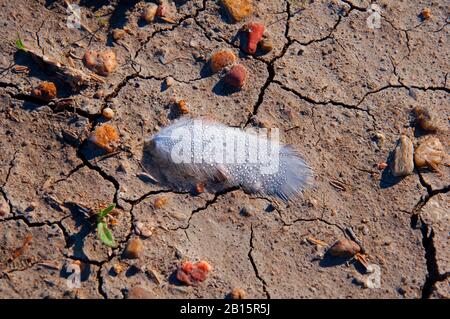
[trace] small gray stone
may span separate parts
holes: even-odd
[[[412,173],[414,168],[413,153],[414,155],[413,143],[406,135],[402,135],[398,141],[395,149],[394,160],[392,170],[394,176],[404,176],[408,175]]]
[[[151,236],[152,235],[152,231],[143,223],[138,221],[134,223],[134,225],[135,233],[145,238],[147,238]]]

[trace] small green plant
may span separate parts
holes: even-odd
[[[21,40],[19,35],[18,34],[18,39],[16,41],[16,45],[18,49],[26,52],[27,50],[22,40]]]
[[[102,243],[110,247],[114,248],[118,245],[116,245],[114,237],[105,220],[105,218],[116,206],[115,204],[111,204],[111,205],[104,209],[98,212],[97,217],[97,233]]]

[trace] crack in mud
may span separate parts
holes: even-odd
[[[309,103],[317,105],[327,105],[329,104],[342,107],[346,109],[361,111],[366,113],[373,118],[372,114],[370,114],[368,110],[359,107],[359,106],[363,101],[368,94],[365,95],[361,100],[361,101],[354,105],[336,101],[332,100],[322,101],[317,101],[309,97],[303,95],[299,92],[296,90],[285,85],[281,82],[278,80],[273,80],[273,82],[277,84],[284,90],[292,93],[298,97],[299,98]]]
[[[86,118],[91,122],[93,122],[95,118],[99,116],[99,114],[92,114],[87,111],[77,108],[75,104],[73,108],[58,109],[57,104],[60,101],[68,100],[68,98],[57,99],[47,102],[45,102],[37,98],[32,95],[21,92],[15,93],[6,91],[8,92],[4,92],[9,95],[13,99],[25,102],[33,103],[31,104],[38,106],[37,109],[47,107],[55,114],[61,112],[66,111],[77,115],[81,117]],[[0,82],[0,87],[10,87],[14,88],[18,91],[20,91],[17,85],[8,83],[4,83]],[[77,94],[73,96],[74,100],[82,94]]]
[[[425,87],[413,85],[408,86],[399,81],[401,83],[397,85],[389,84],[372,91],[366,92],[362,98],[355,104],[349,104],[332,100],[322,101],[317,101],[309,97],[303,95],[299,92],[294,89],[287,86],[278,80],[273,80],[273,82],[279,85],[284,90],[292,93],[301,99],[312,104],[319,105],[326,105],[330,104],[335,106],[339,106],[348,109],[360,111],[367,113],[376,123],[376,118],[368,109],[360,108],[360,106],[365,100],[368,96],[390,89],[408,89],[406,90],[415,89],[420,90],[425,92],[428,91],[443,91],[450,94],[450,89],[443,87]]]
[[[337,228],[342,232],[345,234],[345,227],[339,225],[328,221],[325,219],[321,217],[311,218],[298,218],[290,222],[285,221],[281,212],[281,208],[273,201],[265,197],[258,196],[256,198],[264,200],[268,202],[274,209],[278,214],[280,220],[283,225],[288,227],[292,226],[297,223],[308,222],[321,222],[326,224]],[[326,207],[324,206],[322,212],[322,216],[325,212]]]
[[[68,259],[75,261],[79,261],[80,262],[98,267],[96,274],[97,289],[97,293],[104,299],[108,299],[106,292],[103,289],[103,285],[104,281],[102,275],[101,277],[101,272],[104,265],[112,260],[116,256],[114,253],[106,259],[99,262],[99,261],[90,260],[86,258],[78,258],[73,256],[67,255],[64,254],[63,256]]]
[[[304,46],[308,46],[314,43],[318,43],[323,42],[329,39],[334,39],[333,34],[336,30],[339,25],[345,16],[346,17],[347,17],[350,12],[350,10],[347,14],[347,15],[339,16],[338,19],[331,30],[330,30],[329,34],[321,38],[316,39],[312,39],[308,41],[304,42],[299,41],[295,39],[292,41]]]
[[[320,217],[316,217],[318,218],[312,218],[308,219],[300,218],[296,219],[290,223],[283,221],[286,224],[283,226],[292,226],[297,223],[312,222],[321,222],[334,227],[338,228],[341,232],[345,234],[345,228],[337,224],[327,221],[327,220]]]
[[[40,36],[39,34],[44,25],[46,21],[47,20],[43,20],[42,23],[39,28],[35,33],[37,44],[38,46],[41,51],[42,55],[45,55],[45,53],[44,49],[41,44]]]
[[[122,209],[122,207],[119,203],[120,188],[120,184],[114,177],[109,175],[102,170],[102,169],[97,166],[93,164],[82,154],[81,150],[85,143],[88,143],[88,141],[84,141],[80,146],[77,151],[77,155],[79,159],[83,162],[84,166],[88,167],[90,169],[95,171],[100,174],[102,178],[109,182],[113,184],[116,190],[114,194],[114,197],[113,202],[116,206],[117,207]]]
[[[246,121],[243,125],[244,128],[248,126],[253,118],[257,115],[258,110],[261,104],[263,103],[266,90],[273,81],[276,75],[275,68],[275,62],[279,59],[283,57],[286,53],[289,47],[292,45],[293,41],[289,36],[289,32],[291,15],[290,3],[286,0],[286,9],[287,17],[285,27],[284,37],[285,37],[287,41],[284,45],[282,50],[280,54],[276,56],[269,62],[262,61],[266,64],[268,73],[269,73],[268,77],[265,82],[261,88],[256,102],[253,107],[252,113],[248,117]]]
[[[250,248],[248,253],[248,257],[254,271],[255,275],[261,283],[263,286],[263,290],[266,295],[267,299],[271,299],[270,293],[267,289],[267,285],[266,281],[262,278],[259,272],[255,262],[252,254],[254,247],[253,243],[254,235],[253,224],[251,224],[250,229],[250,241],[249,239]]]
[[[302,99],[314,104],[332,104],[342,106],[351,109],[357,109],[366,112],[369,116],[373,117],[368,111],[358,108],[359,104],[354,106],[331,100],[323,103],[313,100],[301,95],[300,93],[282,84],[279,80],[275,80],[276,73],[275,66],[276,61],[283,58],[292,44],[297,43],[303,46],[308,46],[317,42],[322,42],[327,40],[333,38],[333,34],[337,29],[340,24],[354,9],[359,11],[359,8],[352,5],[349,11],[342,15],[339,15],[338,19],[330,31],[329,34],[321,38],[310,40],[306,42],[302,42],[291,38],[289,35],[290,25],[291,19],[295,13],[291,12],[290,2],[286,0],[286,13],[288,14],[286,22],[285,31],[284,35],[287,41],[283,47],[282,52],[269,61],[266,61],[258,57],[254,57],[258,60],[266,64],[269,75],[265,82],[261,88],[252,112],[248,117],[246,122],[242,127],[247,127],[253,118],[257,115],[259,107],[263,103],[266,90],[271,83],[277,83],[284,89],[290,91]],[[233,43],[229,43],[229,41],[225,40],[228,44],[235,46]],[[365,9],[361,9],[361,10],[365,11]]]
[[[2,188],[5,187],[10,177],[12,170],[13,169],[15,164],[14,163],[16,159],[16,157],[19,152],[18,150],[15,150],[13,154],[12,158],[9,163],[8,171],[7,171],[4,183],[0,187],[0,189],[4,189]]]
[[[423,208],[435,195],[442,193],[446,193],[450,191],[450,186],[441,189],[435,190],[432,189],[431,185],[427,184],[423,178],[422,173],[418,170],[419,181],[424,188],[426,188],[427,192],[424,196],[422,196],[411,212],[410,225],[413,230],[420,230],[422,237],[422,244],[425,251],[426,268],[428,272],[422,290],[422,299],[429,299],[435,289],[435,284],[440,281],[443,281],[450,277],[450,270],[442,274],[440,272],[437,264],[436,249],[434,242],[434,231],[431,225],[427,224],[421,217],[420,215]]]
[[[197,10],[192,14],[188,14],[178,20],[176,24],[172,25],[172,27],[165,29],[160,29],[153,32],[147,37],[145,41],[143,41],[141,47],[137,50],[136,51],[133,60],[137,58],[139,54],[150,41],[153,37],[160,33],[165,32],[170,32],[181,26],[181,24],[185,21],[189,19],[193,19],[195,21],[198,15],[205,10],[206,10],[206,4],[207,0],[203,0],[203,2],[202,7]]]
[[[70,177],[81,169],[85,167],[85,164],[83,163],[76,166],[76,167],[69,171],[70,172],[63,177],[53,182],[52,185],[55,185],[61,182],[68,180]]]
[[[435,284],[440,281],[443,281],[450,277],[450,272],[448,271],[445,273],[441,274],[438,267],[437,263],[436,250],[434,242],[434,231],[432,227],[424,222],[424,221],[420,216],[420,212],[417,214],[412,214],[411,219],[411,227],[415,230],[420,229],[422,236],[422,244],[425,251],[426,266],[428,273],[425,279],[425,282],[422,289],[422,299],[429,299],[433,292],[435,288]]]
[[[26,225],[26,226],[31,228],[36,227],[50,226],[50,227],[55,225],[59,226],[58,223],[62,222],[62,221],[67,218],[71,216],[69,215],[63,216],[60,220],[54,221],[33,222],[31,222],[23,215],[17,215],[9,217],[8,217],[1,220],[1,222],[16,221],[21,220],[19,221],[23,221]]]
[[[192,211],[188,219],[187,223],[183,226],[179,226],[175,228],[168,228],[170,232],[171,231],[176,231],[181,229],[185,230],[189,229],[191,220],[194,215],[200,212],[205,210],[211,205],[215,203],[216,203],[219,198],[220,197],[224,195],[234,191],[239,190],[239,188],[237,187],[231,187],[219,192],[215,193],[213,198],[209,200],[207,200],[205,205],[197,208]]]
[[[140,73],[140,69],[139,71],[134,70],[136,71],[124,77],[108,95],[103,98],[102,107],[99,113],[91,115],[90,118],[94,117],[92,121],[93,122],[92,126],[91,131],[93,131],[101,118],[103,110],[107,107],[109,102],[120,94],[121,90],[129,84],[129,82],[137,78],[145,80],[154,80],[163,81],[171,76],[158,77],[156,76],[145,76]],[[171,77],[177,82],[187,84],[197,81],[204,79],[201,77],[185,81]]]

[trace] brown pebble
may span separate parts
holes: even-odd
[[[171,87],[174,83],[174,79],[171,77],[167,77],[165,80],[165,84],[167,88]]]
[[[427,20],[431,18],[431,9],[427,7],[422,10],[421,15],[424,20]]]
[[[158,209],[162,208],[163,207],[167,204],[168,200],[166,197],[159,197],[155,199],[154,203],[154,207]]]
[[[253,10],[252,0],[223,0],[221,1],[226,10],[228,14],[233,20],[234,22],[238,22],[242,20],[251,14]]]
[[[177,106],[178,104],[178,108],[181,114],[185,114],[189,113],[189,108],[188,110],[187,104],[185,100],[180,100],[179,102],[178,100]]]
[[[414,156],[414,161],[417,167],[430,167],[437,170],[437,166],[442,162],[447,155],[444,150],[444,146],[438,138],[433,136],[426,136],[419,141],[419,144],[415,151]]]
[[[135,222],[134,225],[135,233],[145,238],[147,238],[151,236],[152,234],[152,230],[147,227],[144,223],[140,222]]]
[[[134,238],[129,241],[127,246],[124,252],[125,257],[133,259],[138,258],[139,258],[143,250],[143,245],[142,241],[138,238]]]
[[[247,72],[246,68],[242,65],[240,64],[236,64],[238,65],[233,66],[230,71],[226,74],[224,78],[224,82],[229,85],[236,88],[241,88],[245,84],[247,77]]]
[[[167,5],[163,4],[160,4],[157,8],[156,12],[156,16],[160,17],[164,17],[166,16],[168,12],[168,8]]]
[[[143,20],[144,20],[149,24],[153,22],[157,13],[158,7],[156,4],[152,3],[150,3],[143,11],[141,16]]]
[[[267,39],[262,39],[258,44],[259,49],[263,52],[266,53],[267,53],[273,50],[273,44],[271,40]]]
[[[244,290],[242,289],[236,288],[235,290],[234,288],[230,294],[230,295],[232,299],[246,299],[246,294]]]
[[[111,50],[99,51],[87,50],[83,58],[83,61],[86,67],[91,70],[100,75],[106,76],[114,71],[117,67],[116,54]]]
[[[120,29],[114,29],[112,32],[112,36],[115,41],[117,41],[121,39],[125,36],[126,32],[124,30]]]
[[[393,175],[399,177],[408,175],[412,173],[414,168],[414,163],[413,158],[414,150],[412,141],[405,135],[402,135],[398,141],[395,149],[393,165],[392,170]]]
[[[123,272],[124,268],[121,264],[117,263],[119,264],[114,264],[112,268],[112,269],[116,275],[118,275]]]
[[[342,238],[332,245],[328,250],[328,251],[332,256],[339,257],[349,258],[354,256],[356,254],[361,251],[361,247],[355,242],[351,240],[345,239],[347,238]]]
[[[154,294],[151,292],[142,287],[138,286],[137,286],[130,289],[127,294],[127,299],[152,299],[154,298]]]
[[[414,115],[417,123],[420,127],[426,131],[433,132],[437,132],[435,131],[441,130],[441,126],[438,122],[438,116],[432,111],[423,107],[415,107],[413,110]]]
[[[237,59],[234,53],[230,50],[221,50],[212,54],[210,60],[210,67],[213,73],[217,73],[218,72],[227,66],[232,65]]]
[[[114,112],[111,108],[107,107],[108,108],[104,108],[102,112],[102,115],[105,119],[110,120],[114,117]]]
[[[54,83],[50,82],[46,82],[44,81],[39,84],[36,88],[32,90],[32,95],[36,98],[45,102],[48,102],[56,98],[57,94],[57,89]]]
[[[116,145],[119,139],[119,135],[114,127],[108,124],[104,124],[96,128],[90,135],[89,140],[96,145],[104,149],[109,152],[113,152],[117,145]]]

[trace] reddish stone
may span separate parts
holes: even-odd
[[[226,74],[224,78],[224,82],[229,85],[236,88],[240,88],[244,85],[247,78],[247,71],[245,67],[242,65],[238,64],[234,66],[233,66],[230,71]]]
[[[265,28],[263,24],[259,23],[255,23],[254,22],[246,24],[243,28],[244,32],[246,32],[247,36],[243,49],[246,53],[253,54],[256,52],[258,44],[261,40],[263,36]]]

